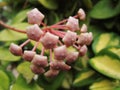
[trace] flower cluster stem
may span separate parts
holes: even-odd
[[[4,27],[14,31],[26,34],[26,31],[24,30],[17,29],[6,24],[1,20],[0,21],[0,25],[4,26]]]

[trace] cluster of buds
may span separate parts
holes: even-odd
[[[43,72],[46,77],[53,77],[57,75],[58,75],[61,70],[66,71],[71,69],[71,63],[75,62],[76,61],[78,57],[83,56],[86,54],[87,50],[87,45],[90,45],[91,42],[93,37],[91,32],[88,33],[86,24],[83,24],[80,28],[79,24],[79,20],[85,20],[86,15],[83,9],[79,9],[77,14],[75,16],[71,16],[67,19],[61,21],[57,23],[50,26],[47,26],[44,22],[43,24],[43,20],[45,16],[36,8],[27,13],[28,21],[29,24],[33,24],[32,25],[26,28],[26,30],[25,34],[26,34],[28,38],[25,42],[20,45],[17,45],[13,43],[11,44],[9,49],[11,53],[17,56],[22,56],[23,59],[32,63],[30,67],[32,71],[36,74],[43,74]],[[34,46],[32,50],[23,50],[22,48],[31,41],[32,40],[36,41],[36,43]],[[40,42],[42,45],[41,51],[40,54],[36,53],[35,51],[39,45]],[[71,47],[71,46],[77,50],[75,51],[68,51],[67,47]],[[49,50],[49,57],[48,57],[44,55],[45,51],[45,50]],[[79,36],[78,34],[77,32],[79,32]]]

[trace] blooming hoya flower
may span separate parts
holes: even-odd
[[[35,66],[46,67],[48,64],[47,57],[45,56],[39,55],[35,55],[32,61],[32,64],[37,65]]]
[[[72,17],[71,15],[69,18],[59,22],[53,25],[49,26],[48,26],[43,22],[41,21],[44,19],[44,15],[37,9],[35,8],[27,13],[28,20],[28,24],[29,23],[34,25],[27,27],[26,31],[17,29],[1,23],[3,25],[8,27],[6,28],[12,29],[15,31],[26,34],[28,38],[25,42],[20,45],[19,46],[13,43],[11,44],[9,49],[12,54],[18,56],[22,56],[25,60],[30,62],[31,64],[30,69],[31,67],[32,72],[36,74],[43,74],[43,72],[46,77],[53,77],[59,74],[60,71],[62,70],[66,71],[71,69],[71,63],[75,62],[79,56],[82,56],[86,54],[87,52],[87,45],[91,45],[90,44],[92,41],[93,37],[91,32],[87,33],[87,27],[84,23],[81,27],[81,30],[79,27],[78,17],[81,20],[85,20],[86,15],[83,9],[79,9],[78,14]],[[32,50],[22,50],[23,47],[31,41],[32,40],[34,40],[36,43],[33,48]],[[40,42],[42,45],[41,51],[39,55],[36,51],[36,50],[39,45]],[[68,52],[67,48],[70,47],[76,48],[77,51],[73,52]],[[46,49],[49,49],[49,59],[48,61],[47,56],[44,55]],[[78,35],[79,33],[77,32],[80,32],[80,35]],[[38,26],[41,24],[41,27]],[[42,30],[41,28],[42,26]],[[67,29],[69,30],[66,30]],[[56,60],[53,60],[54,59]]]
[[[26,32],[29,39],[33,40],[38,41],[43,33],[43,31],[39,28],[40,27],[36,24],[33,25],[28,27],[27,28]]]
[[[21,56],[22,54],[22,48],[19,46],[13,43],[12,42],[9,49],[12,54],[16,56]]]
[[[26,51],[28,50],[24,51],[24,53],[22,57],[23,57],[23,59],[28,61],[31,62],[36,53],[37,52],[31,51]]]
[[[67,31],[67,32],[62,40],[65,44],[66,46],[70,46],[74,44],[73,43],[76,41],[77,37],[77,34],[76,33],[71,31]]]
[[[59,37],[48,32],[41,38],[40,42],[44,45],[43,46],[46,48],[44,49],[53,49],[56,45],[58,42]]]
[[[68,19],[67,24],[66,22],[66,26],[70,29],[68,30],[73,31],[79,30],[79,24],[78,19],[74,19],[76,18],[70,16]]]
[[[40,25],[43,19],[44,19],[44,15],[36,8],[34,8],[34,9],[30,11],[27,13],[28,21],[29,24],[36,24]]]
[[[54,49],[54,56],[56,60],[64,60],[67,55],[67,49],[65,45],[55,48]]]
[[[78,11],[79,19],[81,20],[85,20],[86,16],[86,15],[83,9],[81,7]]]

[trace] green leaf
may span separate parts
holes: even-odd
[[[52,9],[53,10],[58,8],[58,4],[56,0],[39,0],[37,1],[45,7],[45,8]]]
[[[20,23],[21,22],[27,17],[27,12],[30,10],[26,9],[28,10],[23,10],[18,13],[12,20],[12,24],[16,23]]]
[[[90,84],[95,81],[95,78],[97,78],[94,71],[92,70],[85,70],[81,72],[77,74],[77,75],[74,81],[73,82],[73,86],[78,87],[80,87]]]
[[[104,75],[115,79],[119,79],[120,81],[120,61],[118,57],[114,55],[114,53],[111,54],[107,53],[102,54],[104,55],[100,55],[90,59],[89,62],[92,67],[97,71]]]
[[[103,49],[107,47],[114,46],[119,46],[120,42],[119,36],[117,34],[113,33],[104,33],[100,35],[94,40],[94,41],[92,45],[93,50],[95,54],[99,52]]]
[[[113,1],[111,0],[100,0],[93,8],[90,13],[90,16],[93,18],[100,19],[104,19],[113,17],[119,14],[120,12],[120,0],[116,1],[118,2],[117,5],[113,6]]]
[[[8,76],[7,75],[4,71],[0,70],[0,90],[5,90],[9,90],[10,81]],[[3,89],[1,89],[1,88],[2,88]]]
[[[20,57],[12,55],[9,50],[9,49],[4,47],[0,47],[0,60],[9,61],[16,61],[20,60]]]
[[[17,67],[17,71],[21,74],[22,74],[24,78],[25,78],[28,83],[31,82],[32,78],[33,80],[34,74],[31,70],[30,68],[30,64],[32,63],[28,62],[24,62],[22,63]]]
[[[98,82],[93,83],[90,87],[90,90],[116,90],[114,89],[115,87],[115,86],[113,82],[109,80],[105,79],[102,80]]]
[[[35,82],[33,82],[29,84],[28,85],[26,81],[20,74],[16,81],[14,85],[13,83],[11,90],[44,90],[42,88],[38,86]]]
[[[38,83],[43,87],[44,87],[45,90],[57,90],[57,88],[59,88],[62,84],[63,81],[65,77],[65,73],[63,73],[61,72],[58,76],[51,78],[47,78],[43,76],[40,76],[37,81],[37,83]]]
[[[25,34],[14,31],[7,29],[3,30],[0,32],[0,41],[14,41],[24,39],[28,38],[27,37],[27,35]],[[17,24],[11,25],[11,26],[21,30],[26,30],[26,27],[30,25],[27,23],[19,23]]]
[[[49,25],[51,25],[58,22],[59,21],[59,17],[58,17],[57,13],[56,13],[52,11],[51,11],[48,16],[46,16],[45,22],[46,20],[45,24],[46,23]]]

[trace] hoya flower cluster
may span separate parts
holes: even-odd
[[[17,56],[22,56],[23,59],[32,63],[30,67],[32,71],[36,74],[43,74],[43,72],[46,77],[53,77],[59,74],[60,71],[62,70],[66,71],[71,69],[71,63],[75,62],[76,59],[77,61],[77,58],[86,54],[87,50],[87,45],[91,45],[90,44],[92,40],[92,34],[90,31],[88,34],[86,24],[83,24],[80,28],[79,24],[79,20],[85,20],[85,12],[81,9],[80,8],[77,14],[78,15],[72,16],[74,17],[71,16],[67,19],[61,21],[53,25],[49,26],[48,26],[42,22],[45,16],[36,8],[27,13],[28,21],[29,24],[33,24],[32,25],[26,28],[26,32],[28,39],[23,44],[19,45],[19,46],[13,43],[11,44],[9,49],[11,53]],[[32,40],[36,41],[36,43],[32,50],[23,50],[22,48],[31,41]],[[40,42],[42,44],[41,53],[36,53],[36,50],[39,45]],[[72,46],[77,50],[75,51],[68,51],[67,47],[68,48]],[[49,52],[49,57],[45,56],[45,50],[48,50]],[[76,33],[79,32],[80,34]]]

